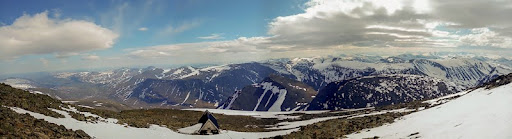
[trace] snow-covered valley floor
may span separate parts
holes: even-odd
[[[512,109],[509,107],[512,106],[512,83],[488,90],[481,88],[470,92],[465,95],[444,104],[421,111],[407,115],[397,120],[393,123],[370,129],[362,130],[360,133],[348,135],[347,138],[366,138],[378,136],[380,138],[388,138],[392,139],[401,138],[430,138],[434,139],[445,138],[451,138],[494,139],[508,139],[512,138]]]

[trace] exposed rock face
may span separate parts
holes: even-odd
[[[481,85],[482,86],[483,86],[487,89],[489,89],[497,87],[508,84],[512,82],[512,73],[511,73],[507,75],[502,75],[497,77],[490,81]]]

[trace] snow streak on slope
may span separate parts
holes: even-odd
[[[509,106],[512,106],[512,84],[509,84],[488,90],[482,88],[478,89],[445,104],[428,109],[405,116],[402,119],[390,124],[371,129],[367,133],[365,129],[360,133],[347,136],[349,138],[364,138],[378,136],[381,138],[414,138],[418,137],[423,138],[483,138],[512,138],[512,111]]]
[[[307,85],[302,83],[282,76],[276,75],[270,75],[269,77],[264,79],[261,83],[255,83],[251,85],[247,86],[236,92],[217,108],[224,109],[242,110],[257,111],[290,111],[303,110],[307,104],[312,100],[312,96],[316,95],[316,91],[311,87]]]
[[[227,106],[226,104],[222,105],[219,107],[217,108],[220,109],[230,109],[232,104],[233,104],[236,99],[237,99],[241,92],[241,90],[239,91],[235,91],[235,93],[230,97],[226,100]]]
[[[273,86],[272,83],[273,82],[264,82],[262,83],[261,84],[263,90],[264,90],[262,95],[260,96],[256,105],[253,110],[254,112],[258,108],[261,103],[263,98],[264,98],[268,91],[271,91],[270,97],[269,98],[265,104],[265,108],[269,104],[270,100],[271,97],[277,94],[277,99],[272,105],[269,109],[268,111],[281,111],[281,106],[285,98],[287,91],[286,89],[281,89],[277,86]]]

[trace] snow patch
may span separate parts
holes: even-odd
[[[183,134],[176,132],[164,127],[156,125],[150,125],[149,128],[138,128],[132,127],[125,125],[116,124],[117,120],[115,119],[111,119],[104,121],[95,122],[91,122],[79,121],[71,117],[68,112],[52,109],[52,110],[57,112],[65,116],[65,118],[56,118],[33,112],[29,111],[19,108],[11,107],[11,109],[18,113],[22,114],[27,113],[34,117],[38,119],[42,119],[51,123],[62,125],[69,129],[78,130],[82,130],[94,138],[113,138],[134,139],[147,138],[162,139],[169,138],[192,139],[196,138],[219,139],[242,138],[254,139],[261,138],[267,138],[282,135],[290,134],[291,132],[298,131],[298,128],[293,129],[283,130],[268,132],[240,132],[225,130],[221,130],[221,134],[211,135],[193,135]],[[66,109],[69,110],[74,111],[74,109]]]
[[[468,93],[462,92],[467,94],[444,104],[418,112],[407,115],[394,123],[370,129],[369,131],[365,129],[359,133],[352,134],[347,136],[349,138],[364,138],[378,136],[381,138],[408,138],[411,134],[415,133],[422,138],[512,138],[512,112],[508,106],[512,106],[512,84],[508,84],[492,89],[488,90],[481,88]]]

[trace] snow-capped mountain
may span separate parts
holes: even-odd
[[[101,72],[65,72],[53,74],[56,79],[68,80],[53,86],[73,87],[72,83],[79,82],[92,84],[106,89],[103,94],[94,93],[86,96],[93,97],[100,95],[131,105],[181,106],[194,107],[202,107],[206,106],[213,107],[223,102],[236,91],[248,85],[260,82],[271,74],[276,74],[302,82],[312,87],[317,91],[332,82],[367,76],[373,76],[383,74],[400,74],[421,75],[433,77],[465,87],[473,87],[500,75],[511,72],[512,70],[496,64],[490,64],[484,61],[470,58],[451,58],[429,57],[399,56],[385,58],[376,56],[362,56],[358,57],[326,57],[304,58],[270,60],[262,62],[256,62],[205,67],[200,68],[188,66],[183,67],[166,69],[151,67],[140,69],[131,69],[125,68]]]
[[[35,88],[39,85],[33,81],[28,79],[18,78],[8,78],[1,81],[0,82],[0,83],[4,83],[9,85],[15,88],[22,89],[26,89]]]
[[[85,82],[110,86],[115,87],[122,83],[129,81],[133,77],[142,73],[144,69],[137,69],[121,68],[121,69],[99,72],[65,72],[57,73],[53,76],[57,78],[70,79],[75,79],[79,81]]]
[[[510,132],[512,128],[512,113],[509,107],[512,103],[512,74],[508,74],[490,82],[479,88],[461,92],[466,94],[444,104],[404,116],[392,123],[370,129],[365,129],[361,131],[347,136],[349,138],[375,138],[373,137],[394,139],[397,138],[485,138],[512,138],[512,132]]]
[[[365,60],[361,58],[356,59],[352,58],[349,59],[345,58],[327,57],[329,58],[298,58],[290,60],[286,63],[273,61],[266,64],[282,74],[289,74],[296,77],[296,79],[305,83],[318,89],[326,85],[331,82],[372,75],[387,74],[404,74],[425,75],[449,81],[465,87],[471,87],[480,84],[482,79],[511,72],[511,70],[506,68],[494,66],[483,61],[467,58],[424,59],[414,59],[406,60],[396,57],[384,58],[377,62],[373,60]]]
[[[240,89],[245,86],[259,81],[276,71],[257,63],[246,63],[242,64],[236,64],[220,66],[216,66],[203,68],[183,67],[166,71],[157,68],[153,70],[147,70],[125,82],[113,88],[115,93],[111,95],[124,101],[133,102],[133,104],[142,103],[164,105],[169,105],[194,106],[198,105],[202,107],[208,106],[214,107],[223,101],[232,94],[235,90]]]
[[[439,97],[458,92],[463,89],[450,82],[446,82],[440,79],[425,76],[415,75],[396,74],[392,75],[388,75],[368,76],[330,83],[324,88],[320,90],[318,94],[313,100],[307,110],[334,110],[380,106],[410,102],[416,100],[421,100]]]
[[[502,72],[507,70],[494,67],[487,63],[477,60],[462,58],[453,58],[451,59],[446,59],[438,60],[440,59],[432,60],[423,60],[425,59],[418,60],[414,60],[411,62],[417,70],[424,74],[429,76],[454,82],[454,83],[468,87],[474,86],[479,84],[479,81],[487,77],[492,76],[505,74],[509,72]]]
[[[284,77],[276,75],[271,75],[259,83],[255,83],[251,85],[245,87],[241,90],[236,91],[233,95],[226,100],[222,105],[217,108],[222,109],[231,109],[235,110],[258,111],[289,111],[304,110],[308,103],[313,99],[317,92],[311,87],[303,83]]]

